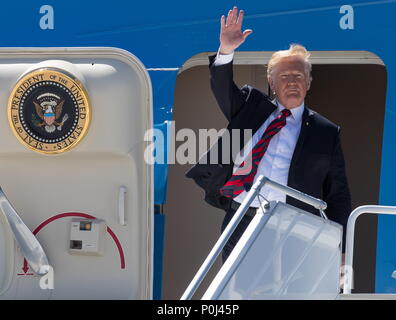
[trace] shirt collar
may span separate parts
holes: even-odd
[[[301,121],[303,112],[304,112],[304,106],[305,108],[304,101],[303,101],[301,105],[297,107],[290,109],[291,113],[291,116],[297,121]],[[285,107],[276,99],[275,98],[272,102],[276,105],[277,105],[277,113],[280,113]]]

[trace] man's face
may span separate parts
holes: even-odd
[[[307,70],[306,69],[306,64],[302,58],[298,56],[292,56],[290,57],[286,57],[282,59],[275,65],[269,80],[272,91],[274,91],[279,102],[288,109],[291,109],[297,107],[302,104],[309,89],[311,80]]]

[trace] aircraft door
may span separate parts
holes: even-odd
[[[152,295],[153,169],[145,160],[145,152],[151,141],[145,141],[146,131],[152,127],[152,96],[150,79],[142,63],[129,52],[114,48],[18,48],[0,50],[0,100],[3,107],[0,116],[0,185],[16,212],[40,243],[48,258],[52,270],[45,276],[35,274],[25,257],[14,243],[11,229],[0,212],[0,299],[150,299]]]

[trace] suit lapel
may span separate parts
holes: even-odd
[[[245,134],[244,130],[252,130],[252,137],[256,132],[271,114],[277,107],[270,101],[266,99],[263,99],[258,106],[253,104],[249,106],[252,106],[246,110],[241,111],[244,112],[242,116],[234,118],[230,123],[228,129],[240,129],[240,140],[239,138],[240,145],[239,149],[242,150],[245,144]]]
[[[266,120],[274,111],[278,107],[268,100],[265,100],[258,105],[259,106],[255,105],[251,106],[245,110],[242,110],[240,115],[234,118],[229,124],[229,129],[250,129],[253,131],[253,135],[261,126]]]
[[[248,129],[252,129],[252,134],[254,135],[256,131],[260,128],[267,119],[274,111],[277,107],[272,102],[268,101],[265,103],[269,105],[259,107],[254,109],[255,110],[254,114],[249,118],[253,121],[249,124]]]
[[[304,107],[304,111],[302,116],[302,120],[300,134],[298,139],[296,145],[292,158],[291,163],[291,168],[295,165],[300,157],[303,147],[305,139],[311,125],[312,116],[315,113],[306,107]]]

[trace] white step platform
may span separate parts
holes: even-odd
[[[299,209],[280,202],[271,202],[269,211],[257,213],[241,238],[202,298],[204,300],[213,299],[338,299],[340,291],[339,282],[340,276],[342,229],[341,225]]]

